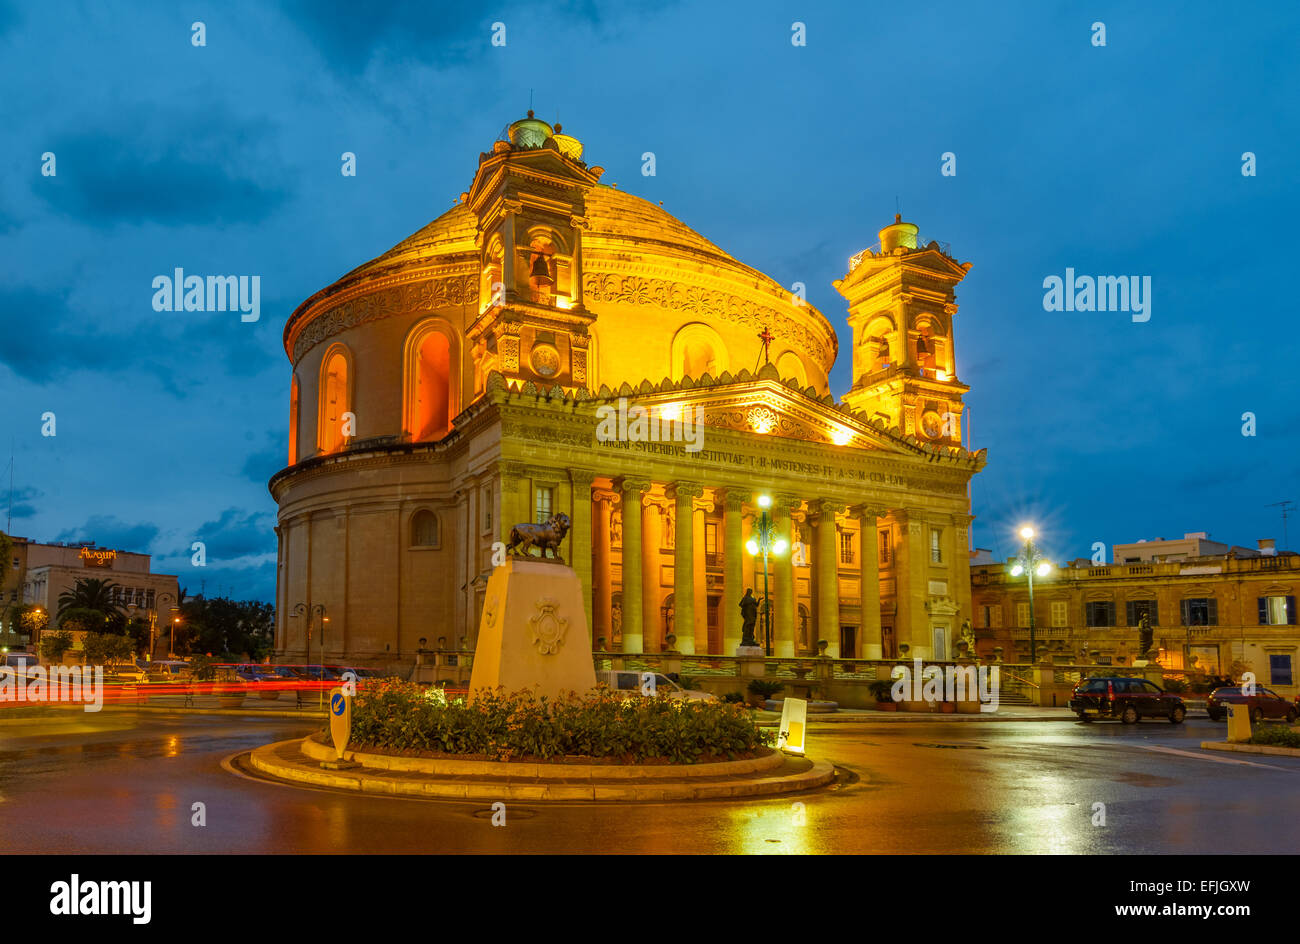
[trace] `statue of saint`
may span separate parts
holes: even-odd
[[[1148,659],[1148,654],[1153,644],[1153,631],[1148,613],[1144,612],[1140,618],[1138,627],[1139,631],[1139,652],[1140,658]]]
[[[616,509],[611,513],[610,528],[610,541],[612,546],[621,546],[622,542],[622,518],[621,511]]]
[[[755,636],[755,627],[758,616],[759,603],[753,593],[753,588],[748,588],[738,606],[742,611],[742,635],[741,646],[754,647],[758,646]]]

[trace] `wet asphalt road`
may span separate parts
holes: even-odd
[[[0,852],[105,853],[303,853],[600,852],[627,853],[1291,853],[1300,850],[1300,759],[1200,751],[1200,740],[1223,738],[1225,726],[1196,718],[1180,726],[1148,721],[1133,727],[1068,722],[884,723],[868,727],[816,726],[809,733],[810,754],[832,760],[844,773],[834,787],[767,800],[630,805],[507,804],[505,826],[493,826],[487,804],[364,797],[245,779],[222,767],[223,759],[258,745],[307,733],[319,725],[310,721],[233,716],[103,712],[51,722],[0,718]],[[196,801],[206,806],[206,826],[190,824]],[[1094,825],[1095,803],[1105,803],[1105,825]]]

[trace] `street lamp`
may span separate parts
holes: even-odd
[[[1011,576],[1018,577],[1023,573],[1028,577],[1030,664],[1036,663],[1035,616],[1033,594],[1033,584],[1034,576],[1045,577],[1051,572],[1051,564],[1039,554],[1039,550],[1033,542],[1034,530],[1031,526],[1023,526],[1019,533],[1025,543],[1020,555],[1016,559],[1011,571]]]
[[[757,556],[761,554],[763,562],[763,588],[765,651],[768,657],[773,656],[771,626],[771,605],[768,582],[768,563],[769,555],[782,556],[788,548],[788,542],[775,536],[775,528],[768,511],[771,506],[771,498],[767,495],[761,495],[756,499],[761,512],[752,537],[746,544],[746,548],[751,556]]]
[[[307,627],[307,656],[309,660],[312,635],[312,616],[319,614],[321,618],[321,664],[322,668],[321,681],[324,682],[324,624],[329,621],[326,615],[326,604],[316,604],[309,608],[306,603],[300,603],[295,606],[293,611],[295,615],[308,614]],[[320,704],[323,709],[323,696],[324,688],[321,687]]]

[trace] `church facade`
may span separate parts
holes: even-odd
[[[951,657],[970,608],[968,484],[986,458],[961,446],[962,383],[957,380],[953,347],[955,287],[969,270],[937,243],[919,244],[916,226],[896,218],[835,286],[847,300],[854,385],[840,400],[830,394],[828,376],[839,351],[834,327],[815,307],[719,248],[655,205],[598,182],[603,170],[585,163],[580,141],[529,115],[480,158],[473,183],[457,205],[411,237],[302,302],[286,323],[283,342],[292,367],[288,465],[269,482],[279,508],[276,654],[291,661],[324,661],[409,666],[420,648],[473,648],[488,577],[513,524],[566,514],[572,523],[563,554],[581,578],[593,649],[733,655],[741,637],[740,599],[748,587],[763,594],[763,561],[746,550],[764,511],[787,552],[769,558],[767,582],[774,656],[824,652],[840,658]]]

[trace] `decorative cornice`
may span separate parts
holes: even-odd
[[[773,307],[761,305],[734,293],[654,277],[605,271],[593,271],[591,257],[587,256],[583,283],[584,298],[589,303],[616,303],[659,307],[667,310],[681,311],[707,319],[722,318],[745,326],[756,332],[770,326],[778,336],[811,355],[828,371],[837,353],[837,342],[832,331],[829,346],[819,334],[790,316]]]

